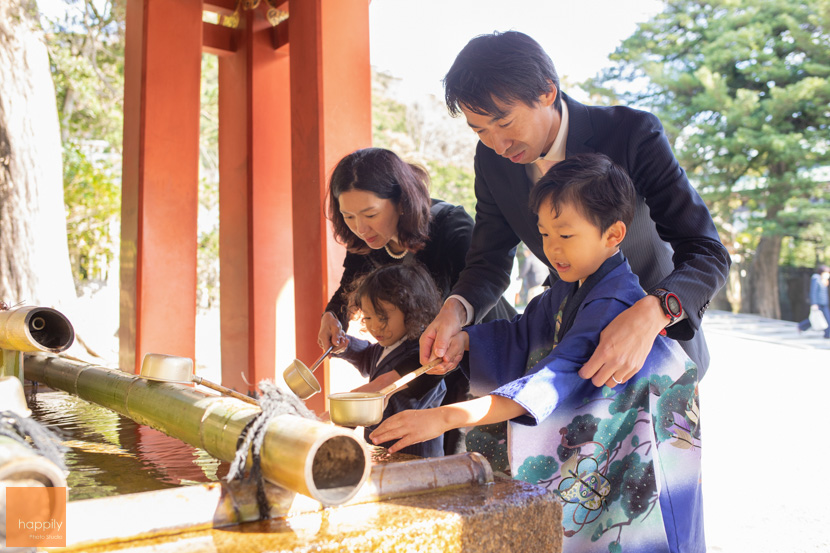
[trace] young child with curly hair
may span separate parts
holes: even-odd
[[[347,335],[348,345],[345,351],[335,355],[353,364],[370,382],[352,391],[375,392],[420,367],[418,337],[440,308],[440,296],[432,278],[420,263],[412,262],[383,266],[358,279],[349,295],[350,310],[360,315],[365,328],[377,342],[371,342]],[[383,414],[383,421],[394,414],[406,410],[439,407],[447,391],[442,377],[424,374],[390,396]],[[401,452],[424,457],[444,456],[443,435],[403,448]],[[366,439],[376,426],[365,428]]]

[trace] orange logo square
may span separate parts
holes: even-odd
[[[6,547],[66,547],[66,513],[67,487],[7,487],[6,492]]]

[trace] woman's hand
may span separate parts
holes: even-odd
[[[657,336],[666,325],[667,320],[660,307],[658,299],[650,295],[641,299],[610,322],[600,334],[600,341],[592,356],[578,372],[583,379],[591,379],[596,387],[607,386],[611,387],[626,382],[642,368]]]
[[[341,324],[335,316],[331,312],[326,311],[321,318],[320,330],[318,334],[318,344],[324,351],[330,346],[334,347],[333,353],[339,353],[345,350],[349,343]]]
[[[394,440],[398,440],[388,449],[390,453],[394,453],[410,445],[426,441],[438,437],[451,428],[444,419],[443,410],[439,408],[420,410],[407,410],[394,415],[382,422],[368,437],[375,445]]]

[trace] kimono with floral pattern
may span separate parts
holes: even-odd
[[[570,285],[560,281],[530,303],[523,314],[510,321],[496,321],[467,328],[470,340],[469,372],[472,392],[478,396],[494,393],[520,403],[529,413],[509,422],[506,440],[512,477],[548,488],[562,500],[565,552],[705,552],[701,488],[701,447],[696,367],[674,340],[658,336],[642,370],[623,385],[599,388],[576,374],[597,347],[601,330],[620,313],[645,295],[625,260],[596,283],[578,307],[573,324],[557,344],[554,340]]]

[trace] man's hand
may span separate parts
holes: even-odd
[[[434,359],[442,357],[443,363],[428,372],[432,374],[443,374],[454,368],[462,359],[464,352],[464,345],[462,340],[454,339],[461,331],[462,326],[466,319],[466,311],[463,305],[457,299],[451,298],[444,304],[436,317],[420,337],[420,363],[425,364]]]
[[[591,379],[594,385],[598,387],[606,385],[612,388],[617,384],[626,382],[642,368],[658,334],[664,328],[668,321],[660,306],[658,298],[650,295],[641,299],[631,307],[618,315],[600,334],[600,342],[592,356],[578,372],[583,379]]]
[[[331,312],[327,311],[322,315],[320,329],[318,335],[318,344],[324,351],[330,346],[334,347],[333,353],[339,353],[347,348],[349,341],[346,336],[339,321]]]

